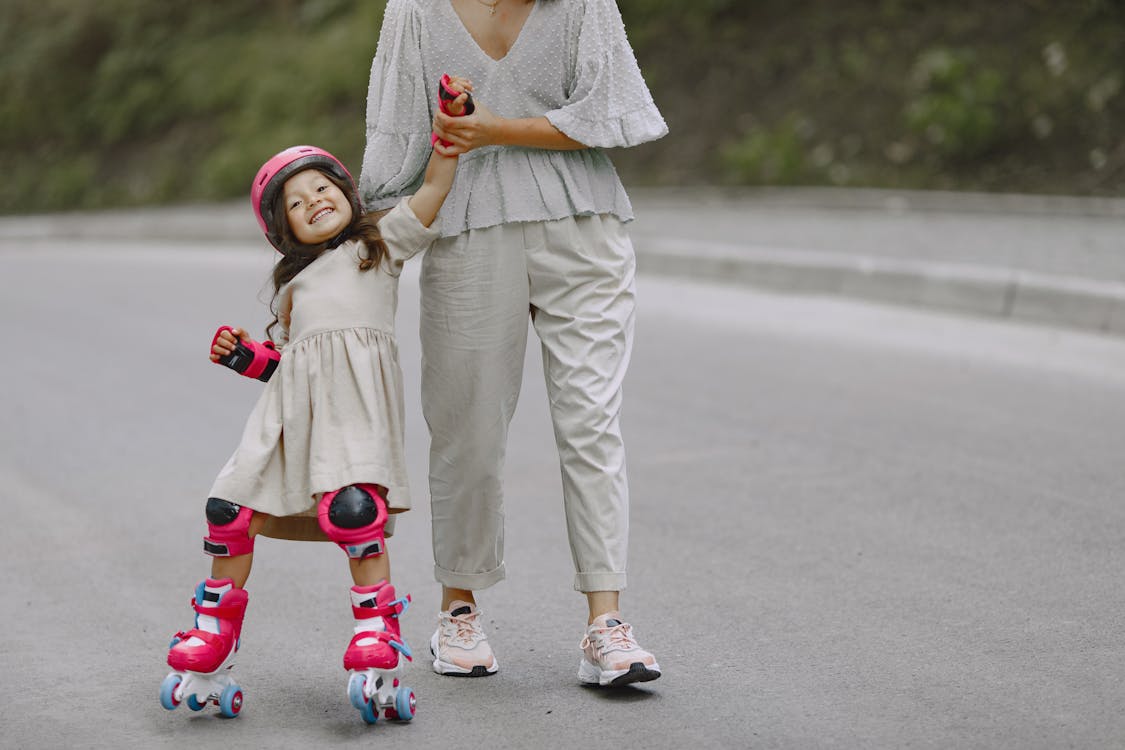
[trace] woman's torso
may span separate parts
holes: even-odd
[[[428,88],[436,95],[436,85],[442,74],[448,73],[470,78],[474,84],[474,95],[498,115],[512,118],[535,117],[564,105],[570,92],[574,72],[573,57],[576,47],[573,13],[567,11],[572,3],[562,0],[535,2],[511,47],[503,58],[495,61],[478,45],[449,0],[416,0],[424,18],[421,36],[423,72]]]
[[[423,22],[421,30],[422,72],[430,102],[437,101],[437,83],[445,72],[472,79],[474,86],[473,96],[495,113],[505,118],[535,118],[565,106],[574,90],[581,3],[570,0],[536,0],[508,53],[499,60],[492,59],[475,41],[449,0],[416,0]],[[632,207],[610,159],[599,149],[559,151],[507,146],[486,146],[462,155],[455,183],[438,217],[442,236],[453,236],[465,230],[513,222],[550,220],[585,214],[613,213],[626,222],[632,218]]]

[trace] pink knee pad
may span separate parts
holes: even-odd
[[[253,510],[219,498],[208,498],[206,512],[208,527],[208,536],[204,538],[204,552],[215,557],[231,557],[253,553],[254,540],[248,533]]]
[[[371,484],[357,484],[324,494],[318,505],[318,522],[325,534],[348,554],[349,558],[364,559],[383,554],[385,549],[384,530],[388,514],[386,502],[379,487]]]

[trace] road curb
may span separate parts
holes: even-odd
[[[51,214],[0,217],[0,240],[84,240],[133,241],[160,240],[180,242],[239,241],[254,241],[261,238],[252,214],[243,202],[217,204],[190,205]]]
[[[894,213],[927,213],[934,212],[968,214],[1061,216],[1101,218],[1125,218],[1125,198],[1037,194],[904,190],[868,188],[786,187],[745,187],[681,186],[630,188],[629,193],[635,204],[654,202],[677,206],[696,205],[749,205],[794,209],[806,208],[849,211],[874,211]]]
[[[801,250],[647,238],[635,238],[639,272],[743,285],[770,291],[801,294],[834,295],[892,304],[1044,324],[1113,335],[1125,335],[1125,284],[1049,275],[1006,268],[902,260]]]
[[[640,272],[735,284],[784,293],[834,295],[878,302],[1066,327],[1096,333],[1125,336],[1125,283],[1047,274],[1006,267],[959,264],[713,242],[636,233],[633,238]],[[71,240],[169,241],[197,244],[219,240],[259,243],[261,236],[242,200],[218,204],[124,209],[99,212],[0,217],[0,241]],[[755,191],[757,201],[783,200],[788,204],[831,204],[843,208],[897,205],[894,201],[909,200],[909,210],[967,209],[973,204],[974,195],[944,194],[904,195],[885,190],[843,194],[827,191],[772,192]],[[1050,211],[1081,215],[1120,216],[1125,210],[1125,201],[1025,196],[990,196],[991,210],[1015,213]],[[650,198],[676,198],[676,190],[642,191]],[[728,195],[716,189],[710,193],[690,192],[695,199]]]

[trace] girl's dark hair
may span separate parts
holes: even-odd
[[[272,331],[279,322],[277,303],[280,289],[323,253],[331,242],[309,245],[301,243],[292,232],[283,203],[285,191],[279,191],[274,199],[272,215],[279,226],[273,227],[280,236],[282,257],[275,266],[272,273],[274,293],[270,303],[270,311],[275,317],[266,329],[267,338],[272,340]],[[348,240],[359,239],[364,247],[360,254],[359,270],[366,271],[378,265],[386,254],[387,248],[379,230],[375,217],[364,213],[356,192],[350,182],[342,180],[324,171],[316,170],[337,186],[348,199],[353,211],[352,222],[346,230]]]

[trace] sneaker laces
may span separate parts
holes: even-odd
[[[443,623],[445,632],[449,635],[449,643],[471,649],[480,641],[487,639],[478,620],[482,611],[478,609],[467,614],[457,615],[449,615],[448,619]]]
[[[639,645],[631,634],[631,626],[626,622],[608,628],[598,629],[588,632],[579,647],[584,649],[593,644],[600,655],[616,650],[627,651],[639,649]]]

